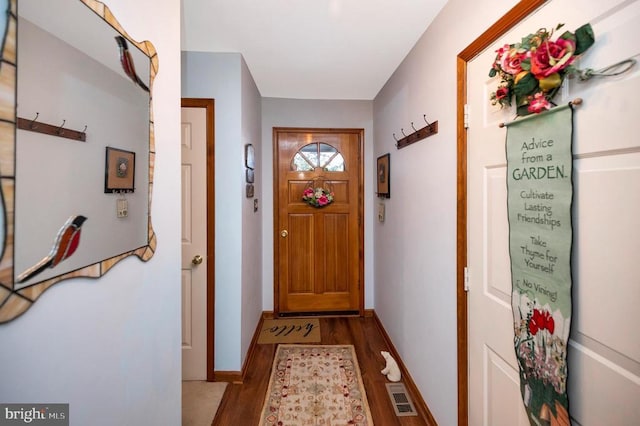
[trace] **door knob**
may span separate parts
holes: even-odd
[[[284,238],[288,236],[288,231],[286,230],[282,230],[280,234],[282,238],[283,237]]]
[[[202,263],[203,261],[203,257],[200,255],[195,255],[192,260],[192,264],[194,265],[198,265]]]

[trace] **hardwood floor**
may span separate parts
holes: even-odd
[[[416,426],[421,425],[436,425],[428,411],[423,409],[417,402],[422,400],[416,395],[409,393],[420,416],[396,417],[386,389],[387,378],[379,372],[386,364],[380,353],[381,350],[390,350],[375,318],[369,317],[354,317],[320,318],[321,344],[354,344],[374,424],[383,426],[404,425]],[[226,390],[212,425],[227,426],[234,425],[249,426],[258,424],[265,395],[276,348],[276,344],[257,344],[247,366],[244,384],[229,384]],[[402,380],[411,392],[405,375]]]

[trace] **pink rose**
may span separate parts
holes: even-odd
[[[574,53],[575,51],[575,42],[571,40],[559,39],[554,42],[547,41],[541,44],[533,54],[531,60],[531,71],[537,79],[541,79],[564,69],[572,63],[575,59]]]
[[[528,107],[528,111],[532,113],[539,113],[545,110],[549,110],[551,106],[550,103],[542,92],[539,92],[534,95],[534,98],[530,102]]]
[[[499,87],[496,92],[496,99],[499,100],[507,98],[507,97],[509,94],[509,88],[507,87]]]
[[[516,75],[522,71],[522,62],[527,58],[527,54],[523,52],[518,52],[515,50],[511,50],[504,53],[501,58],[501,68],[506,72],[512,75]]]
[[[304,198],[305,197],[309,197],[313,196],[314,192],[315,191],[311,188],[307,188],[303,193]]]
[[[320,206],[324,206],[324,205],[328,204],[328,198],[324,195],[323,195],[319,197],[317,201]]]

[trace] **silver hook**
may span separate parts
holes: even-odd
[[[431,128],[431,124],[427,121],[426,116],[426,114],[423,114],[423,118],[425,122],[427,125],[428,126]]]
[[[39,116],[39,114],[40,113],[36,112],[36,117],[31,121],[30,126],[31,129],[35,129],[36,128],[35,123]]]
[[[412,129],[413,127],[414,132],[415,132],[419,131],[414,127],[414,123],[412,121],[411,124]]]
[[[60,127],[58,127],[57,132],[58,135],[63,135],[64,133],[63,127],[66,122],[67,121],[63,119],[63,121]]]
[[[85,133],[87,129],[87,127],[89,126],[85,125],[83,130],[82,133]]]
[[[396,142],[398,142],[400,141],[396,138],[395,133],[393,133],[393,137]]]
[[[401,131],[404,136],[407,137],[407,136],[404,132],[403,128],[402,127]]]

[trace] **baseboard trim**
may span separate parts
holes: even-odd
[[[434,418],[422,396],[415,383],[409,373],[394,345],[393,344],[380,319],[373,309],[372,311],[372,315],[375,321],[375,323],[383,337],[389,349],[389,351],[396,361],[401,371],[403,378],[402,380],[405,386],[412,396],[413,402],[417,411],[423,418],[427,419],[427,424],[431,424],[436,425],[437,423]]]
[[[214,371],[214,382],[227,382],[237,384],[241,384],[243,381],[243,376],[242,372],[238,371]]]

